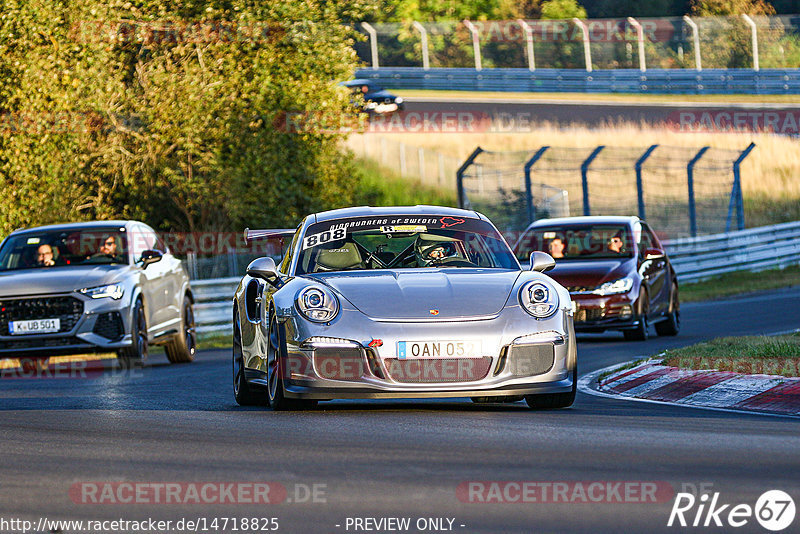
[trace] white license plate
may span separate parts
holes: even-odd
[[[478,341],[399,341],[397,344],[397,359],[434,358],[475,358],[481,356],[481,343]]]
[[[14,335],[34,334],[43,333],[52,333],[60,331],[60,319],[54,318],[56,319],[47,319],[16,321],[11,321],[9,324],[9,334]]]

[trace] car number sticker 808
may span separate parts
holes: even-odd
[[[475,358],[481,356],[481,343],[478,341],[399,341],[397,344],[397,359],[422,358]]]
[[[333,230],[329,230],[315,234],[310,235],[305,237],[303,244],[303,250],[309,248],[327,243],[334,240],[340,240],[346,237],[346,228],[338,228]]]

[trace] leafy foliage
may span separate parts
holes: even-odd
[[[350,183],[353,163],[339,151],[340,134],[320,131],[287,132],[284,127],[286,113],[307,117],[322,115],[343,124],[354,114],[349,93],[336,83],[351,77],[357,61],[351,46],[355,35],[342,21],[360,18],[360,2],[308,0],[254,2],[240,0],[200,2],[61,0],[3,0],[0,28],[0,112],[4,118],[0,138],[0,234],[20,226],[58,221],[118,217],[143,219],[160,228],[173,230],[238,229],[244,226],[285,226],[311,211],[350,204],[353,193]]]

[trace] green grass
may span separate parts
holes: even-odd
[[[724,274],[701,282],[681,284],[680,291],[680,301],[685,302],[703,301],[759,291],[782,288],[800,285],[800,266],[791,266],[784,269],[776,269],[763,271],[755,273],[747,271]]]
[[[197,344],[199,349],[229,349],[232,345],[232,337],[231,332],[227,331],[222,332],[218,332],[202,334],[198,334]]]
[[[664,355],[663,365],[696,370],[714,369],[722,371],[729,371],[747,374],[767,374],[791,377],[800,376],[800,332],[791,335],[777,336],[751,336],[718,338],[710,341],[678,349],[667,351]]]
[[[787,196],[780,198],[771,197],[763,193],[751,193],[744,196],[744,209],[746,226],[749,228],[795,221],[800,220],[800,198]]]
[[[797,100],[796,95],[757,95],[749,94],[727,95],[682,95],[648,94],[602,93],[544,93],[534,92],[460,91],[448,90],[444,91],[430,90],[391,90],[404,98],[424,97],[486,99],[525,99],[548,100],[592,101],[657,103],[661,102],[673,104],[683,102],[738,103],[784,103],[795,104]]]
[[[368,159],[356,158],[357,176],[358,180],[355,193],[355,205],[383,206],[428,204],[432,205],[453,206],[457,205],[455,192],[448,189],[432,187],[411,179],[402,177],[382,167],[376,162]]]

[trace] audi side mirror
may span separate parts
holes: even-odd
[[[161,261],[163,257],[163,253],[157,250],[146,250],[142,252],[140,259],[142,264],[142,268],[145,269],[149,265]]]

